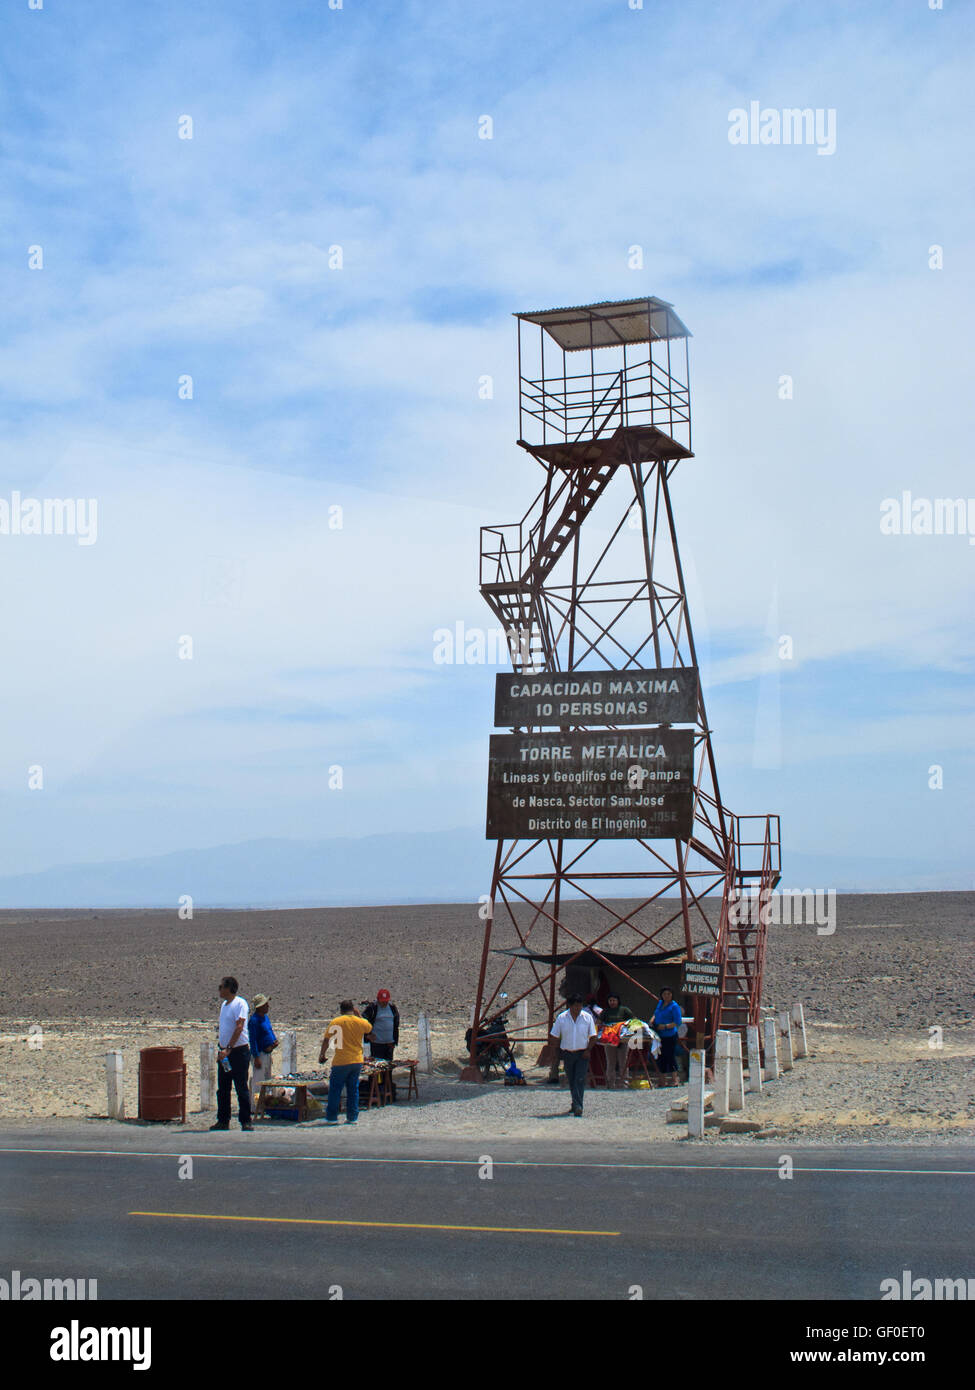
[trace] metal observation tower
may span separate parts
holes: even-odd
[[[527,1026],[508,1026],[512,1038],[543,1043],[568,991],[598,999],[611,988],[646,1018],[666,983],[693,1018],[697,1046],[709,1046],[718,1027],[740,1031],[758,1020],[768,913],[763,910],[779,877],[779,817],[734,815],[721,800],[711,731],[702,694],[671,496],[673,472],[692,455],[687,330],[668,302],[653,297],[518,314],[519,444],[541,471],[541,487],[520,521],[481,528],[480,592],[508,635],[514,671],[497,677],[495,724],[506,732],[491,737],[487,837],[496,841],[491,890],[477,972],[473,1031],[527,1000]],[[467,1075],[476,1079],[473,1045]]]

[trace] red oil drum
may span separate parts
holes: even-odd
[[[140,1050],[138,1097],[138,1117],[147,1121],[173,1121],[186,1122],[186,1066],[183,1059],[183,1049],[178,1047],[155,1047]]]

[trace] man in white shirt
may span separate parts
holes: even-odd
[[[583,997],[575,993],[568,998],[568,1007],[555,1018],[550,1035],[551,1040],[558,1043],[570,1088],[572,1103],[570,1113],[577,1117],[582,1117],[586,1081],[588,1073],[590,1053],[597,1030],[592,1014],[583,1008]]]
[[[247,1001],[238,994],[238,982],[233,976],[225,976],[217,990],[222,1001],[219,1018],[218,1047],[217,1123],[211,1126],[211,1130],[228,1130],[231,1116],[231,1086],[236,1089],[241,1130],[249,1131],[253,1129],[251,1121],[251,1105],[248,1081],[250,1050],[247,1025],[249,1011]]]

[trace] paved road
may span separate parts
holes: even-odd
[[[479,1154],[459,1142],[414,1146],[406,1159],[377,1144],[367,1153],[323,1155],[324,1142],[299,1146],[260,1136],[221,1135],[217,1154],[211,1136],[171,1135],[161,1142],[129,1132],[118,1148],[77,1146],[25,1134],[0,1139],[0,1274],[97,1278],[99,1298],[326,1298],[340,1285],[344,1299],[511,1298],[627,1299],[638,1284],[645,1298],[878,1299],[881,1279],[909,1270],[927,1277],[975,1277],[975,1179],[969,1150],[794,1150],[795,1176],[780,1178],[777,1151],[747,1147],[708,1152],[636,1145],[580,1160],[579,1153],[495,1143],[493,1177],[480,1177]],[[194,1156],[191,1178],[180,1178],[179,1144]]]

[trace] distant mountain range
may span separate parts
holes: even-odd
[[[192,896],[195,908],[334,906],[476,901],[489,891],[494,849],[477,829],[453,829],[440,832],[403,833],[314,841],[263,839],[138,859],[58,866],[38,872],[0,877],[0,909],[171,907],[186,893]],[[833,856],[786,851],[780,888],[815,888],[870,892],[969,890],[975,888],[975,868],[960,868],[953,862]]]

